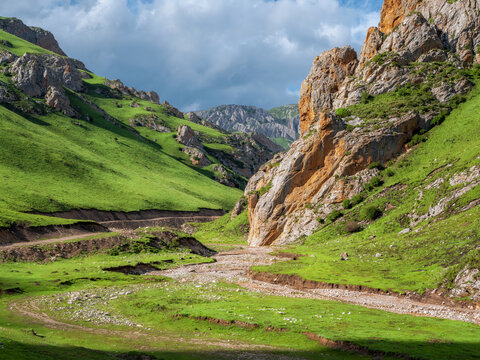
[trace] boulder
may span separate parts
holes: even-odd
[[[182,144],[189,147],[194,147],[203,150],[203,146],[196,136],[195,132],[188,126],[186,125],[182,125],[178,128],[177,135],[177,141]]]
[[[67,116],[71,117],[76,116],[77,113],[71,108],[69,99],[65,94],[62,88],[59,89],[53,86],[51,86],[48,90],[45,96],[46,104],[54,109],[63,113]]]
[[[184,152],[190,156],[190,160],[192,164],[193,165],[199,167],[203,167],[207,166],[211,164],[210,160],[207,157],[204,152],[199,149],[195,147],[186,146],[185,148],[184,146],[183,152]]]

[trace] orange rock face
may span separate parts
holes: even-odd
[[[382,40],[383,35],[378,28],[374,27],[370,27],[367,32],[367,35],[363,46],[361,51],[360,58],[360,65],[361,67],[369,60],[373,58],[377,54],[380,47],[382,45],[383,39]]]
[[[318,120],[317,115],[324,111],[332,109],[334,95],[340,88],[346,77],[353,75],[358,64],[357,54],[350,46],[340,48],[335,48],[325,52],[314,59],[311,73],[301,85],[301,97],[299,102],[300,118],[300,131],[301,135],[307,134],[312,124]]]
[[[418,5],[422,3],[422,0],[385,0],[381,10],[381,18],[379,26],[380,31],[388,35],[395,27],[399,25],[410,12],[416,9]]]

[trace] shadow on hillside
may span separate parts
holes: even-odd
[[[430,359],[480,359],[480,341],[473,343],[448,343],[432,340],[428,342],[402,342],[373,340],[369,342],[368,350],[343,351],[339,349],[328,348],[318,345],[318,349],[306,351],[235,350],[227,349],[215,351],[205,350],[211,340],[206,340],[204,345],[198,337],[198,346],[194,344],[186,345],[197,350],[165,350],[142,352],[103,351],[73,346],[59,346],[23,343],[0,338],[0,358],[4,360],[31,359],[52,359],[61,360],[80,359],[84,360],[91,359],[147,360],[160,359],[166,360],[171,359],[257,359],[261,360],[282,359],[319,359],[323,358],[334,359]],[[133,348],[149,347],[138,338],[135,341],[132,337],[128,342]],[[172,338],[172,345],[166,345],[177,348],[182,344],[176,343]],[[41,341],[49,342],[47,338],[37,338]],[[159,344],[160,349],[166,347]]]

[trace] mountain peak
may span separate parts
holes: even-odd
[[[45,30],[38,27],[33,27],[25,25],[20,19],[16,18],[0,18],[0,29],[11,34],[23,39],[29,42],[51,51],[62,56],[66,56],[65,52],[61,49],[57,41],[51,32]]]

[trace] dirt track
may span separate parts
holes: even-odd
[[[215,255],[216,263],[193,265],[162,271],[149,272],[145,275],[161,275],[170,277],[182,282],[189,281],[197,283],[210,283],[214,281],[224,281],[236,283],[252,291],[273,295],[300,298],[331,300],[339,301],[387,311],[397,313],[464,321],[480,325],[480,311],[471,309],[455,308],[439,304],[431,304],[397,296],[342,289],[321,288],[297,290],[289,286],[254,280],[248,276],[249,269],[256,265],[269,265],[281,259],[271,255],[275,248],[269,247],[254,248],[250,247],[243,248]]]

